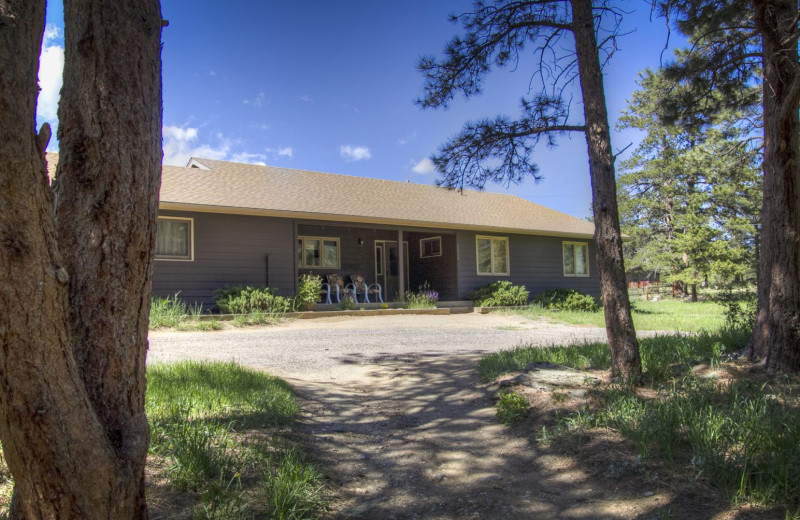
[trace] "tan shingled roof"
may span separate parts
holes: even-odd
[[[161,191],[161,208],[277,216],[362,223],[511,232],[533,234],[590,237],[594,229],[593,224],[511,195],[466,190],[462,193],[434,186],[212,160],[194,159],[210,170],[164,166]]]

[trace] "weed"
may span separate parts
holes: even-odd
[[[234,314],[246,314],[254,312],[275,313],[281,313],[294,311],[295,299],[283,297],[275,294],[275,290],[268,287],[237,286],[221,289],[216,291],[215,302],[222,312]]]
[[[270,518],[283,519],[316,518],[322,510],[322,475],[297,449],[288,449],[282,453],[280,459],[272,455],[267,457],[262,461],[263,471],[270,477],[263,481],[262,492],[268,502]]]
[[[178,292],[172,296],[166,298],[152,297],[149,316],[149,327],[152,329],[175,327],[186,320],[188,316],[186,304],[178,298]]]
[[[569,311],[588,312],[598,312],[601,308],[599,302],[593,297],[573,289],[552,289],[544,291],[534,298],[534,304],[538,305],[546,309],[552,309]]]
[[[297,294],[295,297],[295,309],[312,310],[315,304],[320,298],[320,294],[323,283],[322,279],[319,275],[309,274],[303,274],[300,279]]]
[[[350,295],[346,295],[341,298],[339,306],[341,310],[345,311],[352,310],[356,304],[353,299]]]
[[[500,394],[496,404],[497,410],[496,414],[499,420],[504,424],[508,426],[513,426],[519,422],[528,415],[530,404],[527,398],[512,391],[508,391]]]
[[[235,327],[259,326],[264,325],[274,325],[283,319],[282,315],[278,313],[253,312],[245,315],[238,315],[233,318],[232,323]]]
[[[438,292],[432,290],[427,280],[424,284],[419,287],[419,291],[415,293],[408,293],[406,296],[406,308],[411,309],[426,309],[435,307],[439,297]]]

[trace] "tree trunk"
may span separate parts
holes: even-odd
[[[761,219],[761,261],[758,294],[759,298],[757,317],[752,344],[752,355],[766,358],[767,371],[774,373],[800,373],[800,114],[800,66],[798,58],[797,0],[754,0],[755,23],[762,36],[763,58],[764,181]]]
[[[65,78],[60,113],[61,158],[57,202],[49,186],[44,163],[45,142],[34,133],[38,63],[44,26],[44,1],[0,0],[0,205],[0,342],[0,433],[7,462],[15,480],[15,504],[25,518],[78,518],[93,519],[146,518],[144,471],[149,430],[144,414],[146,331],[160,166],[161,99],[160,94],[160,9],[157,1],[65,1]]]
[[[638,344],[632,320],[624,270],[622,243],[617,205],[615,173],[602,77],[595,34],[591,0],[572,0],[573,30],[583,99],[593,198],[593,212],[595,228],[594,239],[598,249],[597,261],[601,284],[601,292],[612,363],[612,377],[634,382],[640,381],[642,371]]]

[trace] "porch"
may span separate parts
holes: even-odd
[[[370,304],[364,302],[362,294],[358,295],[357,308],[376,304],[402,301],[405,293],[411,291],[416,292],[426,281],[432,290],[438,292],[440,301],[457,301],[458,288],[456,241],[455,232],[429,229],[401,229],[378,226],[341,225],[334,223],[307,223],[295,222],[295,229],[295,279],[306,273],[321,275],[326,283],[328,274],[338,274],[345,285],[350,284],[353,276],[361,275],[367,284],[380,284],[380,300],[375,293],[369,295]],[[338,304],[332,296],[332,304],[338,311]]]

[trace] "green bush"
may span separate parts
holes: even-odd
[[[497,409],[496,414],[499,420],[504,424],[508,426],[512,426],[520,421],[528,415],[530,406],[528,399],[524,396],[517,394],[512,391],[508,391],[500,395],[496,405]]]
[[[534,299],[534,303],[546,309],[555,309],[569,311],[596,312],[601,308],[599,302],[593,297],[573,289],[560,288],[547,290],[541,293]]]
[[[475,301],[476,305],[483,307],[510,306],[518,306],[527,305],[528,301],[529,293],[524,286],[517,286],[508,281],[496,281],[480,287],[468,294],[466,298]]]
[[[309,274],[303,274],[300,279],[298,290],[295,300],[295,307],[299,309],[309,310],[313,309],[315,303],[319,300],[322,287],[322,279],[319,275]]]
[[[229,287],[216,291],[215,301],[221,312],[232,314],[247,314],[259,312],[271,314],[290,312],[294,310],[294,300],[273,294],[275,290],[267,287],[235,286],[237,287]]]

